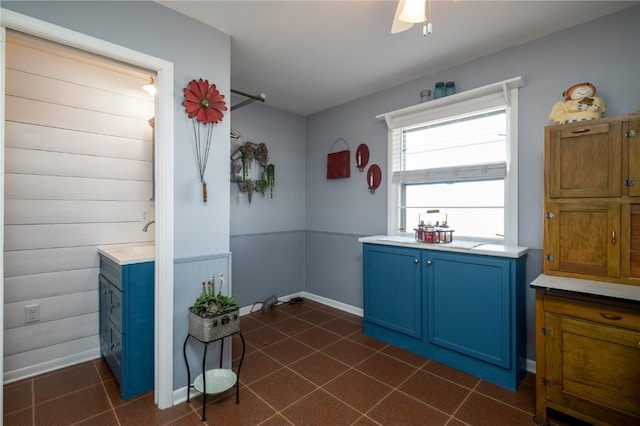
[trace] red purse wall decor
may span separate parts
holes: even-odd
[[[346,178],[350,177],[350,151],[347,143],[343,138],[338,138],[333,144],[327,157],[327,179],[333,179]],[[339,141],[346,145],[347,149],[342,151],[335,152],[331,152]]]

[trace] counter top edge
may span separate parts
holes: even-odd
[[[460,244],[469,242],[460,242],[455,240],[451,243],[439,244],[429,244],[415,241],[412,237],[402,237],[383,235],[360,237],[358,241],[362,243],[366,243],[375,244],[431,250],[443,251],[481,255],[515,258],[521,257],[527,253],[528,249],[527,247],[482,243],[477,243],[477,246],[469,248],[457,247],[456,242]]]
[[[640,286],[612,283],[582,279],[541,274],[529,285],[532,287],[546,289],[564,290],[589,295],[596,295],[629,300],[640,301]]]

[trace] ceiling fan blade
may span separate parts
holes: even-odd
[[[393,34],[405,31],[409,29],[413,26],[413,23],[405,22],[399,20],[399,16],[402,11],[404,6],[405,0],[399,0],[393,20],[391,29],[391,33]]]

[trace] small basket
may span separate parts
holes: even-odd
[[[453,241],[453,232],[455,231],[445,228],[423,227],[421,226],[416,229],[414,229],[415,233],[415,241],[431,244],[442,244],[449,243]]]
[[[223,313],[219,315],[211,317],[203,317],[192,312],[189,307],[189,334],[203,342],[210,342],[230,335],[240,331],[239,310],[232,311]]]

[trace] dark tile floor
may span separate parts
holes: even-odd
[[[515,393],[438,363],[365,336],[362,332],[362,318],[308,300],[301,304],[283,304],[266,313],[259,311],[241,318],[241,327],[246,343],[246,353],[240,376],[240,404],[235,404],[234,390],[207,400],[207,418],[205,424],[200,421],[202,401],[199,397],[165,410],[158,410],[153,403],[153,394],[149,393],[125,402],[119,400],[117,384],[103,360],[92,361],[4,386],[4,425],[243,425],[492,425],[533,425],[535,398],[534,376],[529,374]],[[579,424],[558,414],[550,420],[556,425]],[[234,356],[240,354],[240,338],[233,336]]]

